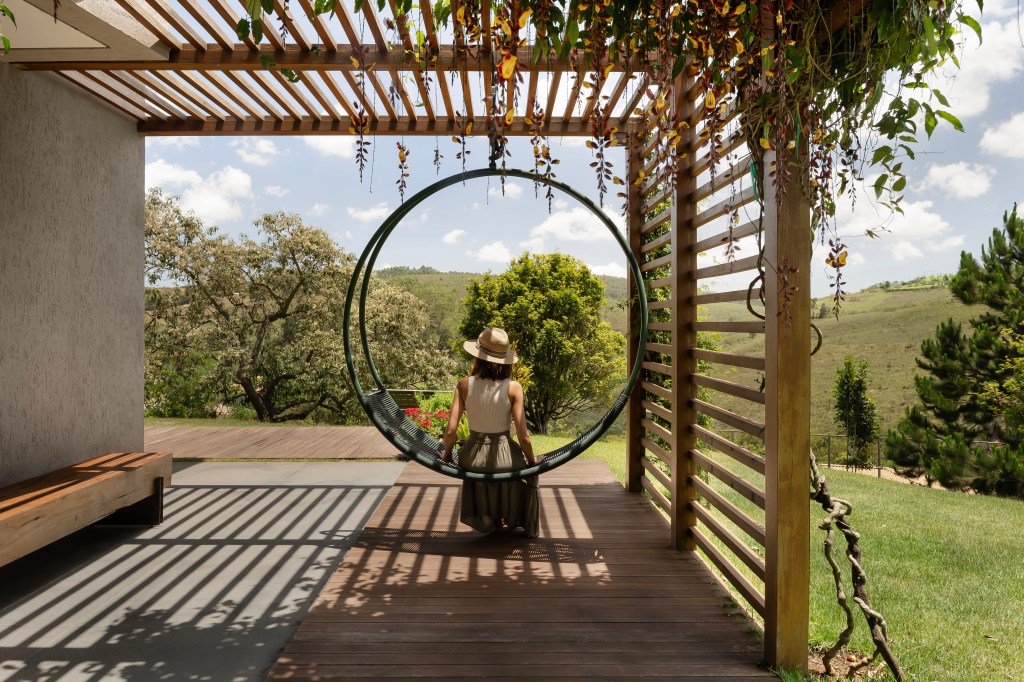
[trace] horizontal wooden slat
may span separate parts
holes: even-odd
[[[742,134],[736,133],[724,141],[718,156],[720,160],[726,158],[728,154],[745,145],[745,140]],[[711,155],[705,152],[702,156],[696,158],[688,170],[691,177],[697,177],[710,168],[711,162]]]
[[[709,305],[714,303],[725,302],[743,301],[748,298],[748,289],[737,290],[721,292],[714,292],[700,293],[692,299],[695,305]],[[757,288],[751,294],[757,302]]]
[[[690,506],[701,523],[706,527],[745,565],[752,571],[757,578],[763,581],[765,577],[765,571],[764,560],[760,557],[725,527],[706,509],[700,503],[690,501]]]
[[[701,253],[727,245],[730,241],[736,242],[747,237],[755,235],[759,231],[760,227],[759,221],[754,220],[721,232],[705,239],[699,241],[693,248],[693,252],[697,253]]]
[[[691,350],[692,355],[698,360],[714,363],[763,371],[765,368],[765,358],[762,356],[749,356],[709,350],[697,348]]]
[[[699,494],[705,498],[709,503],[744,532],[761,545],[765,546],[766,536],[764,527],[752,519],[698,477],[694,476],[688,479]]]
[[[642,418],[640,424],[649,433],[663,439],[668,442],[671,442],[671,432],[666,428],[656,423],[649,419]]]
[[[749,482],[720,465],[712,460],[699,450],[691,450],[691,455],[699,466],[718,479],[724,484],[755,504],[761,509],[765,509],[765,493]]]
[[[646,437],[641,437],[640,442],[642,447],[649,452],[653,454],[669,468],[674,470],[674,458],[670,452],[652,440]]]
[[[671,489],[671,480],[667,474],[663,471],[652,461],[648,458],[641,458],[641,465],[662,485],[667,489]]]
[[[650,198],[645,198],[641,203],[641,213],[644,214],[648,213],[655,209],[658,205],[670,200],[672,196],[673,187],[666,187],[666,188],[658,192]]]
[[[641,399],[641,407],[649,411],[659,417],[669,422],[673,422],[673,416],[670,410],[662,405]]]
[[[672,286],[672,282],[671,278],[661,278],[657,279],[648,279],[644,281],[645,288],[649,289],[654,289],[668,287]]]
[[[728,275],[741,272],[753,270],[758,267],[760,259],[758,255],[754,255],[744,258],[728,261],[697,269],[695,275],[696,279],[705,279]]]
[[[764,320],[753,320],[751,321],[700,321],[693,324],[694,329],[698,331],[708,331],[728,333],[752,333],[757,334],[764,333]]]
[[[668,376],[671,376],[671,366],[663,363],[659,363],[651,361],[644,361],[642,364],[643,369],[653,372]]]
[[[648,326],[649,330],[654,331],[672,331],[674,327],[673,323],[667,322],[664,323],[660,322],[650,322]]]
[[[669,243],[673,234],[669,231],[641,245],[640,249],[641,253],[647,253]]]
[[[642,486],[651,496],[656,505],[667,514],[671,514],[671,504],[667,497],[651,481],[647,476],[641,476],[640,481]]]
[[[717,406],[694,398],[691,402],[698,412],[718,421],[757,438],[764,439],[765,425]]]
[[[764,597],[698,529],[694,528],[690,531],[697,545],[723,574],[730,583],[760,616],[764,617],[766,610]]]
[[[354,122],[348,116],[335,119],[326,116],[317,118],[285,116],[279,121],[273,118],[253,119],[238,119],[230,115],[224,121],[200,119],[164,122],[144,120],[139,124],[139,133],[146,134],[205,136],[210,135],[314,135],[318,134],[349,135]],[[392,119],[370,120],[367,133],[372,135],[445,136],[461,133],[464,129],[462,121],[441,117],[431,120],[423,118],[396,117]],[[544,127],[551,136],[588,136],[592,134],[590,121],[575,117],[570,120],[554,119]],[[528,124],[518,119],[502,131],[507,136],[526,136],[531,134]],[[486,136],[486,118],[476,118],[471,136]]]
[[[648,342],[646,345],[646,350],[650,352],[666,354],[670,354],[672,351],[672,345],[667,344]]]
[[[671,263],[674,254],[668,254],[649,261],[640,263],[640,268],[642,272],[647,272],[667,265]]]
[[[671,390],[654,383],[646,381],[641,381],[640,386],[642,389],[652,394],[667,400],[672,400],[673,398]]]
[[[733,182],[741,179],[750,174],[750,154],[744,156],[740,159],[731,163],[728,168],[719,171],[713,179],[702,185],[695,191],[693,199],[695,202],[703,200]]]
[[[763,405],[765,402],[765,396],[762,391],[704,375],[698,374],[692,375],[694,383],[709,389],[730,395]]]
[[[644,222],[641,226],[640,233],[645,234],[657,228],[668,224],[671,220],[672,211],[665,211]]]
[[[724,437],[697,424],[690,424],[690,431],[702,442],[762,475],[765,471],[765,462],[764,458],[737,444]]]
[[[648,301],[648,310],[668,309],[672,308],[672,302],[667,300],[662,301]]]

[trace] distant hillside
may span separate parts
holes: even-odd
[[[822,348],[812,359],[812,433],[834,433],[832,391],[837,370],[848,354],[868,361],[870,394],[875,398],[883,429],[892,428],[904,413],[904,407],[916,399],[913,378],[919,371],[915,362],[923,339],[932,337],[938,324],[950,318],[966,324],[970,318],[977,316],[984,306],[965,306],[953,297],[946,283],[932,277],[932,282],[885,283],[847,296],[838,320],[833,315],[813,320],[824,336]],[[719,346],[730,352],[755,355],[763,353],[763,337],[732,334],[719,335]],[[744,302],[709,305],[707,319],[740,321],[751,319]],[[754,386],[759,382],[755,372],[744,370],[727,370],[719,373],[721,377],[733,382]],[[714,401],[737,410],[745,409],[744,402],[715,393]],[[823,303],[828,309],[831,305],[830,297],[814,300],[812,318],[817,318]]]
[[[466,293],[466,288],[471,278],[481,278],[481,274],[449,272],[442,273],[428,267],[416,268],[396,267],[383,270],[375,273],[393,284],[400,286],[424,301],[427,313],[443,345],[448,345],[459,339],[458,328],[462,318],[462,303]],[[624,333],[626,328],[626,278],[601,276],[605,284],[606,300],[603,317],[616,330]]]

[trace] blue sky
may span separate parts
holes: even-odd
[[[838,229],[850,251],[846,289],[853,291],[883,280],[907,280],[920,275],[955,272],[962,249],[978,253],[1005,211],[1024,198],[1024,19],[1019,19],[1015,1],[988,2],[982,19],[985,41],[980,47],[973,33],[963,36],[962,70],[953,78],[937,82],[966,128],[963,134],[942,126],[905,167],[909,176],[903,215],[891,215],[876,206],[871,190],[859,190],[854,209],[845,201],[837,215]],[[146,184],[180,196],[185,207],[231,235],[256,233],[251,221],[264,213],[281,210],[300,214],[307,223],[324,228],[346,250],[359,253],[374,230],[398,204],[395,137],[374,139],[366,179],[360,184],[351,137],[325,137],[147,138]],[[571,199],[559,197],[550,215],[543,197],[535,198],[533,184],[509,181],[503,196],[497,180],[478,180],[434,196],[412,213],[389,240],[379,260],[385,265],[429,265],[439,269],[478,272],[503,269],[510,258],[525,251],[560,251],[579,257],[601,274],[624,275],[623,255],[603,226]],[[443,155],[441,177],[460,171],[459,147],[448,138],[407,137],[412,169],[407,196],[439,178],[433,165],[435,143]],[[558,178],[597,201],[591,154],[581,139],[552,139]],[[817,249],[812,270],[812,294],[818,297],[829,293],[823,250]],[[510,167],[528,168],[533,159],[525,140],[513,140]],[[469,169],[486,165],[486,138],[469,141]],[[620,203],[611,190],[604,208],[621,225]],[[624,154],[617,150],[611,156],[616,173],[624,173]],[[736,278],[711,282],[716,289],[736,288]],[[753,254],[753,242],[740,244],[739,256]],[[711,252],[701,264],[723,260],[723,254]],[[863,234],[881,228],[880,238],[872,240]]]

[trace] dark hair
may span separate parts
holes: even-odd
[[[499,364],[490,362],[479,358],[475,358],[472,369],[471,375],[484,379],[500,381],[511,377],[512,368],[512,364]]]

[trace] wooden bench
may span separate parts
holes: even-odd
[[[107,522],[134,525],[156,525],[163,521],[163,490],[171,481],[171,455],[156,453],[110,453],[51,473],[0,488],[0,566],[5,565],[52,542],[103,519]]]

